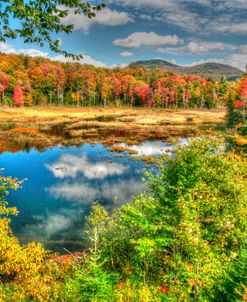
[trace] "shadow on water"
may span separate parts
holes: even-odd
[[[71,139],[71,135],[69,131],[65,129],[66,123],[60,123],[62,124],[57,124],[53,125],[48,129],[44,129],[40,131],[43,132],[48,135],[52,136],[61,137],[65,139]]]

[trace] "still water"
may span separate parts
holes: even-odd
[[[89,213],[93,202],[98,201],[110,210],[114,207],[131,201],[134,196],[147,189],[141,179],[144,174],[145,163],[135,156],[131,156],[125,153],[121,154],[110,152],[108,148],[100,144],[95,145],[85,144],[80,147],[66,147],[58,146],[41,153],[34,149],[28,152],[22,151],[15,153],[4,153],[0,155],[0,168],[4,168],[3,175],[26,179],[20,190],[11,193],[8,199],[10,206],[16,206],[21,214],[12,219],[11,226],[16,236],[24,243],[35,240],[43,243],[47,249],[62,252],[66,249],[70,251],[77,251],[83,248],[84,239],[85,218]],[[133,149],[140,155],[157,156],[166,150],[172,147],[162,142],[151,142],[147,141],[139,145],[128,147]]]

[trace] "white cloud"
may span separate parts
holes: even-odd
[[[196,40],[189,42],[184,48],[183,46],[183,51],[187,53],[194,54],[201,54],[216,53],[228,50],[234,50],[236,47],[230,44],[223,43],[221,42],[201,41]]]
[[[118,64],[114,64],[109,67],[113,69],[116,68],[121,68],[121,69],[126,67],[129,65],[125,63],[122,63]]]
[[[18,53],[29,56],[34,57],[48,57],[48,53],[46,52],[41,51],[36,49],[20,49],[18,52]]]
[[[235,34],[246,34],[247,32],[247,22],[237,23],[235,23],[232,21],[228,23],[220,23],[216,22],[210,27],[214,27],[212,29],[214,28],[215,32],[225,33],[230,34],[228,33]]]
[[[229,65],[234,66],[244,71],[246,71],[246,69],[247,59],[246,54],[242,54],[236,53],[237,54],[233,54],[224,59],[222,59],[222,62]]]
[[[138,18],[161,23],[166,23],[181,27],[185,30],[194,31],[198,31],[199,27],[204,21],[202,17],[197,13],[191,9],[191,6],[196,5],[203,6],[203,10],[206,6],[207,10],[211,5],[211,0],[172,0],[174,1],[168,0],[119,0],[118,3],[124,6],[134,7],[135,14]],[[112,3],[115,1],[110,1],[108,2]]]
[[[155,57],[152,59],[156,60],[160,60],[164,61],[164,60],[171,63],[176,65],[177,63],[176,59],[175,58],[171,59],[169,59],[161,57]]]
[[[174,35],[167,35],[165,36],[156,34],[155,32],[136,32],[124,39],[117,39],[112,42],[116,46],[121,46],[127,48],[134,48],[149,47],[151,48],[160,46],[165,45],[176,45],[182,42],[182,41],[178,36]]]
[[[98,12],[97,12],[96,16],[92,18],[88,18],[88,17],[84,15],[74,14],[72,9],[70,12],[64,19],[63,22],[65,25],[72,24],[74,25],[74,30],[83,30],[84,32],[88,32],[91,26],[96,24],[106,26],[113,26],[124,25],[130,22],[131,22],[135,21],[129,15],[127,12],[121,12],[107,8],[104,8],[104,9]]]
[[[243,45],[238,47],[236,52],[239,54],[247,54],[247,45]]]
[[[124,57],[130,57],[134,56],[134,52],[124,51],[125,52],[121,52],[120,55]]]
[[[150,15],[143,13],[145,14],[139,14],[138,16],[139,18],[144,20],[153,21],[153,17]]]
[[[218,9],[223,10],[235,9],[233,10],[240,9],[246,9],[246,0],[232,0],[230,1],[222,0],[218,2],[218,6],[214,6]]]
[[[110,69],[117,68],[124,68],[128,66],[129,65],[125,63],[121,63],[109,65],[101,61],[95,59],[88,55],[83,55],[83,58],[79,60],[73,60],[72,58],[66,57],[62,55],[59,55],[51,58],[50,58],[51,60],[66,63],[68,62],[71,63],[77,62],[84,65],[92,65],[96,67],[107,68],[112,68]]]
[[[225,64],[238,68],[243,71],[247,70],[246,69],[246,62],[247,64],[246,55],[244,54],[239,54],[235,53],[237,54],[233,54],[221,59],[213,58],[196,61],[191,64],[187,65],[190,66],[201,64],[213,62],[218,63]]]
[[[36,49],[23,49],[17,50],[11,45],[6,43],[2,43],[1,41],[0,46],[0,51],[1,53],[10,54],[20,54],[27,55],[33,57],[38,57],[36,56],[43,57],[48,57],[48,53],[46,52],[41,51]]]
[[[16,50],[12,47],[13,46],[2,42],[0,42],[0,51],[1,53],[10,54],[16,53]]]
[[[147,0],[118,0],[118,2],[126,6],[133,6],[141,8],[144,6],[151,7],[149,8],[166,9],[171,9],[177,7],[177,5],[182,4],[197,4],[205,6],[210,6],[211,2],[211,0],[182,0],[184,1],[178,0],[172,0],[174,1],[168,0],[151,0],[153,1]],[[109,3],[114,3],[115,0],[111,0],[111,1],[108,0]],[[239,1],[246,1],[244,0],[236,0]]]
[[[247,33],[247,24],[245,14],[247,9],[246,0],[171,0],[118,0],[118,3],[124,7],[132,8],[136,17],[137,18],[149,21],[174,25],[179,27],[188,32],[197,32],[206,35],[218,32],[226,34],[239,34],[243,35]],[[109,3],[114,3],[116,0],[108,0]]]
[[[174,58],[170,60],[171,63],[176,65],[177,63],[176,59]]]
[[[72,63],[77,62],[83,64],[89,65],[93,65],[97,67],[108,67],[106,66],[108,65],[103,62],[96,60],[90,56],[88,55],[83,55],[83,58],[79,60],[76,60],[76,61],[69,57],[66,57],[62,55],[60,55],[50,58],[55,61],[66,62],[70,62]]]
[[[96,162],[94,163],[89,161],[85,155],[79,157],[74,155],[68,154],[64,154],[66,155],[62,155],[58,161],[52,164],[46,165],[46,168],[53,173],[54,177],[63,179],[66,178],[76,178],[82,172],[86,178],[91,179],[103,179],[109,176],[116,175],[122,175],[127,169],[127,167],[121,164],[112,163],[104,162]]]
[[[180,47],[174,48],[168,48],[160,47],[156,50],[162,53],[182,54],[186,54],[199,55],[204,54],[219,53],[223,52],[236,50],[238,48],[234,45],[230,44],[221,42],[213,41],[208,41],[196,40],[192,39],[192,40],[188,42],[189,43],[185,45]]]

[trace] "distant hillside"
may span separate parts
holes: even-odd
[[[220,79],[223,74],[231,81],[235,80],[243,76],[243,71],[237,68],[233,67],[229,65],[217,63],[206,63],[194,66],[189,67],[185,67],[173,64],[164,60],[154,59],[155,60],[139,61],[133,62],[130,66],[142,66],[149,70],[161,69],[181,74],[198,75],[202,76],[206,78],[212,76],[218,79]]]

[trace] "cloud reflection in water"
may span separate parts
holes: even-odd
[[[175,145],[170,144],[162,142],[152,141],[146,141],[138,145],[129,145],[125,143],[116,144],[116,146],[120,146],[129,149],[136,151],[138,156],[158,156],[163,154],[164,153],[168,152],[168,154],[172,154],[171,153],[170,151],[174,150],[175,146]],[[188,143],[188,139],[179,139],[177,142],[178,145],[184,145]]]
[[[138,194],[146,188],[145,184],[141,180],[137,181],[138,180],[134,179],[120,179],[114,182],[106,181],[95,184],[87,182],[80,182],[78,179],[74,182],[65,182],[57,184],[46,189],[52,194],[53,198],[60,199],[64,199],[82,204],[89,204],[95,201],[108,201],[108,203],[112,203],[116,198],[119,204],[125,203],[131,200],[132,196],[134,196]]]
[[[57,162],[50,164],[45,165],[47,169],[53,173],[54,177],[63,179],[66,178],[76,178],[79,173],[83,173],[86,178],[91,179],[102,179],[108,176],[116,175],[120,175],[124,173],[127,169],[123,164],[118,164],[111,162],[107,162],[101,161],[94,163],[89,161],[85,155],[79,156],[74,155],[70,154],[63,154]]]

